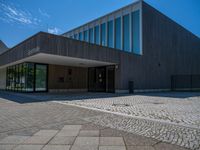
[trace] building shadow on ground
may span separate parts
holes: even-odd
[[[75,100],[100,99],[104,99],[116,97],[129,96],[146,96],[159,97],[180,98],[182,99],[194,97],[200,97],[200,92],[154,92],[144,93],[126,94],[106,93],[96,93],[86,92],[82,92],[76,93],[78,92],[59,93],[19,93],[7,91],[0,91],[0,98],[19,103],[23,104],[24,103],[46,102],[51,101],[71,101]]]

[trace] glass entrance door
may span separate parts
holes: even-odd
[[[103,67],[89,68],[88,71],[88,91],[93,92],[107,92],[114,93],[115,91],[115,66],[106,66],[108,67]]]
[[[35,91],[38,92],[42,92],[47,91],[47,65],[37,64],[35,66]]]
[[[100,68],[96,68],[96,91],[99,92],[106,92],[106,68],[104,67],[98,67]]]

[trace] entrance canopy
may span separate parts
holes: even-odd
[[[115,65],[115,63],[105,62],[93,60],[90,60],[78,58],[69,57],[65,56],[52,55],[50,54],[40,53],[35,55],[34,55],[20,60],[9,64],[3,65],[5,66],[0,66],[0,68],[5,68],[5,67],[17,64],[24,62],[33,62],[47,64],[62,65],[66,66],[83,67],[93,67],[104,66]]]
[[[50,64],[63,65],[82,67],[94,67],[112,65],[119,64],[120,62],[121,56],[124,52],[112,49],[112,48],[105,47],[89,43],[68,38],[61,36],[54,35],[42,32],[39,33],[31,37],[0,55],[0,68],[2,68],[24,62],[30,62]]]

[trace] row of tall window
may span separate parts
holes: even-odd
[[[10,66],[7,68],[7,72],[6,79],[7,79],[6,84],[6,89],[8,90],[25,92],[42,91],[46,91],[47,89],[46,84],[47,86],[47,65],[30,63],[21,63],[23,64],[13,65],[15,66]]]
[[[80,32],[71,36],[71,38],[96,44],[109,47],[118,49],[123,50],[128,52],[132,52],[136,54],[142,54],[140,46],[140,11],[138,10],[131,13],[107,22],[101,24],[89,29],[82,32]]]

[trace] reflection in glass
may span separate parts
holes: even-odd
[[[47,67],[46,65],[42,65],[36,64],[35,75],[35,91],[46,91],[47,87],[46,88],[47,84]]]
[[[138,10],[132,13],[132,36],[133,42],[132,40],[133,45],[132,48],[133,46],[132,52],[133,50],[133,53],[137,54],[141,54],[140,47],[140,11]]]
[[[112,48],[114,48],[114,44],[113,33],[113,21],[109,21],[108,24],[108,46]]]
[[[89,31],[89,41],[90,43],[94,43],[94,32],[93,28],[90,28]]]
[[[121,49],[121,34],[122,36],[121,31],[121,17],[120,17],[116,19],[115,20],[115,48],[117,49]]]
[[[34,83],[37,88],[35,91],[46,91],[47,89],[46,85],[47,81],[47,65],[41,65],[37,64],[35,68],[34,66],[36,65],[33,63],[24,63],[13,66],[11,66],[7,68],[6,83],[6,89],[9,90],[23,92],[33,92],[34,90]],[[36,82],[35,80],[36,78]]]
[[[102,46],[106,46],[106,24],[104,23],[102,24],[101,25],[101,44]]]
[[[84,41],[88,42],[89,41],[88,34],[88,30],[87,30],[85,31],[84,32]]]
[[[130,52],[131,52],[130,47],[130,23],[129,14],[124,16],[123,17],[123,50]]]
[[[100,44],[100,35],[99,26],[95,26],[94,30],[95,28],[95,44]]]
[[[79,40],[83,40],[83,36],[81,31],[79,34]]]

